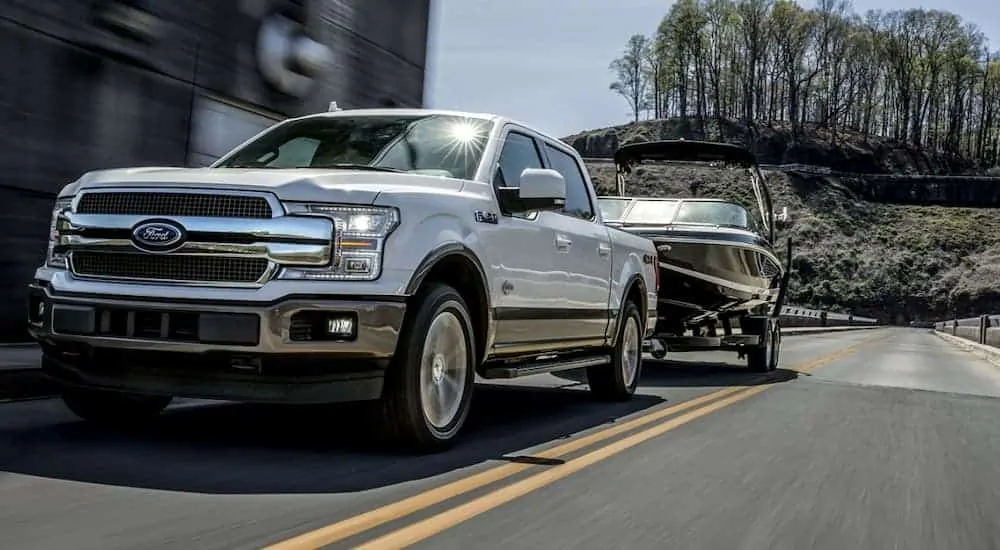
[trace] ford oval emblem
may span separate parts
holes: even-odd
[[[186,235],[184,228],[175,222],[164,220],[146,221],[135,226],[132,232],[132,242],[137,248],[152,252],[168,252],[176,249],[183,245]]]

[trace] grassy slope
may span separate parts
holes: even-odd
[[[983,311],[1000,311],[1000,210],[887,205],[861,201],[833,178],[804,177],[792,174],[771,173],[767,176],[776,207],[787,206],[794,223],[787,232],[794,242],[793,279],[789,301],[800,305],[836,309],[901,321],[947,315],[957,306],[960,314]],[[650,196],[704,196],[736,198],[749,192],[740,172],[709,171],[677,166],[641,167],[632,175],[627,193]],[[614,173],[611,164],[594,164],[588,167],[602,194],[614,194]]]

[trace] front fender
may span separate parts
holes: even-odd
[[[489,296],[489,280],[482,266],[484,250],[481,241],[468,223],[454,214],[442,213],[422,216],[417,219],[406,219],[408,212],[404,211],[401,216],[401,224],[386,241],[384,259],[386,269],[409,274],[400,282],[404,283],[399,293],[411,294],[436,260],[445,256],[448,251],[460,253],[474,260],[480,271]]]

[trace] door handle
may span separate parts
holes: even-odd
[[[611,248],[610,244],[601,242],[598,246],[598,251],[599,255],[603,256],[607,256],[611,253]]]
[[[572,244],[572,242],[569,238],[564,235],[560,234],[556,236],[555,243],[557,249],[562,250],[568,250]]]

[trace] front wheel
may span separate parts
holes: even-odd
[[[83,420],[108,427],[125,428],[135,427],[156,418],[171,402],[173,398],[166,396],[148,396],[87,389],[67,388],[62,391],[62,400],[71,411]]]
[[[392,443],[417,452],[432,452],[447,449],[458,436],[468,416],[474,384],[474,369],[476,354],[472,320],[464,300],[453,287],[435,283],[420,292],[408,318],[392,361],[387,372],[382,400],[383,424]]]
[[[591,367],[587,368],[587,378],[592,394],[599,399],[611,401],[623,401],[629,399],[635,392],[640,376],[642,364],[642,322],[638,307],[631,300],[625,306],[618,328],[616,343],[612,350],[612,359],[610,364]]]

